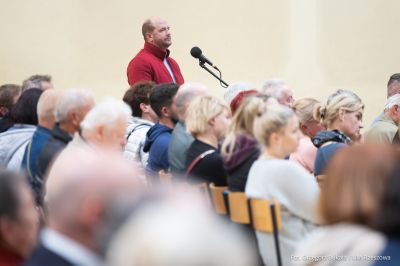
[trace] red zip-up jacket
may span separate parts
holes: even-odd
[[[163,83],[172,83],[173,80],[168,70],[164,64],[163,60],[166,58],[169,64],[176,81],[176,83],[180,85],[184,83],[184,79],[182,75],[179,67],[176,61],[169,56],[170,52],[167,48],[166,52],[155,46],[149,43],[145,42],[144,47],[130,62],[127,68],[127,72],[128,82],[131,86],[135,83],[139,81],[144,81],[148,80],[153,81],[158,84]]]

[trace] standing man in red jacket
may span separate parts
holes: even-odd
[[[180,85],[184,83],[184,80],[177,62],[169,56],[170,52],[168,48],[172,43],[170,29],[168,22],[159,17],[151,17],[144,22],[142,26],[142,32],[145,42],[144,47],[130,62],[127,69],[128,82],[131,86],[138,81],[150,80],[158,84],[161,83],[176,83]]]

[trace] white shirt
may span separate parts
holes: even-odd
[[[176,81],[171,68],[167,60],[167,58],[164,58],[163,62],[167,69],[170,75],[173,80],[174,83],[176,83]]]
[[[45,248],[64,258],[75,265],[82,266],[102,266],[103,263],[99,256],[94,253],[79,243],[78,243],[72,239],[65,236],[51,229],[42,229],[41,236],[42,242]]]

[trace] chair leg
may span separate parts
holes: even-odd
[[[270,208],[272,220],[273,226],[273,231],[275,246],[277,258],[278,266],[282,266],[282,262],[280,249],[279,242],[278,229],[276,216],[275,209],[275,205],[273,202],[271,205],[270,203]]]

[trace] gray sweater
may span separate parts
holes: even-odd
[[[283,265],[290,265],[290,257],[293,253],[299,242],[306,238],[315,227],[314,225],[317,221],[314,211],[315,205],[319,195],[319,187],[315,180],[314,176],[310,175],[305,169],[296,163],[286,160],[271,159],[271,160],[256,160],[250,170],[245,192],[247,196],[252,198],[275,199],[280,203],[281,211],[282,230],[280,232],[280,243]],[[256,232],[258,242],[261,255],[266,266],[277,265],[274,241],[272,234]]]

